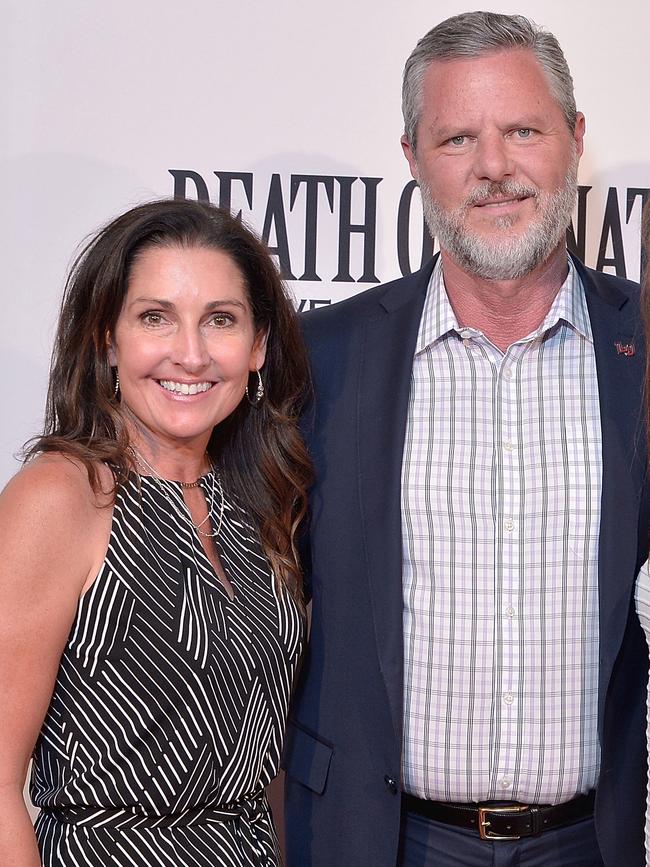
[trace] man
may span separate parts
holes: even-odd
[[[405,154],[421,190],[426,218],[441,255],[420,272],[311,315],[304,321],[313,364],[315,404],[305,428],[316,467],[309,538],[313,618],[311,646],[297,691],[286,751],[288,867],[419,867],[457,865],[642,865],[646,775],[644,706],[648,656],[632,603],[633,578],[648,552],[647,521],[639,516],[645,461],[639,402],[644,362],[639,335],[637,285],[592,271],[567,253],[565,235],[575,201],[578,163],[583,149],[584,117],[576,112],[571,76],[557,40],[520,17],[470,12],[447,20],[423,37],[407,62],[404,76]]]

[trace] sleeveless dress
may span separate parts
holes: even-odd
[[[636,611],[645,633],[647,641],[650,647],[650,561],[647,561],[642,567],[637,578],[635,592]],[[648,792],[648,797],[646,811],[645,835],[646,864],[650,866],[650,775],[649,773]],[[648,694],[647,739],[649,752],[650,754],[650,688]]]
[[[35,826],[44,867],[270,867],[280,864],[277,840],[264,790],[278,771],[289,697],[304,638],[303,620],[292,598],[278,590],[255,531],[233,500],[224,496],[221,528],[215,545],[235,595],[232,600],[210,564],[194,528],[176,513],[185,511],[180,484],[134,475],[117,492],[107,553],[97,579],[81,600],[62,659],[52,700],[34,752],[30,796],[41,812]],[[213,472],[200,480],[207,501],[217,497],[213,515],[222,510]]]

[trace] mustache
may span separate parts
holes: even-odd
[[[489,199],[497,197],[510,198],[537,198],[539,194],[539,188],[526,185],[512,179],[505,179],[504,181],[498,182],[489,182],[472,190],[464,202],[464,207],[469,207],[474,206]]]

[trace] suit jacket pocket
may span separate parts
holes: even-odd
[[[282,765],[287,775],[318,794],[322,794],[326,785],[333,749],[331,745],[310,732],[294,721],[289,721],[286,734],[285,746]]]

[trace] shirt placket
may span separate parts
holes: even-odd
[[[495,731],[491,785],[492,797],[510,800],[516,797],[517,745],[519,741],[521,680],[520,618],[519,603],[522,582],[521,543],[524,537],[523,516],[524,479],[520,467],[521,433],[518,429],[518,412],[521,372],[527,344],[512,345],[500,360],[497,373],[496,392],[496,411],[494,416],[495,482],[495,571],[494,575],[495,609],[495,671],[493,700]]]

